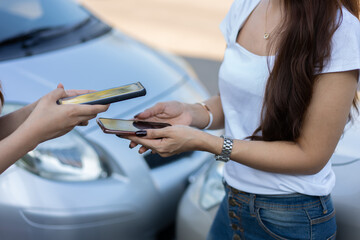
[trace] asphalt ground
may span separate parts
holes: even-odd
[[[222,35],[219,29],[219,25],[230,7],[232,0],[123,0],[77,0],[103,20],[112,26],[152,47],[170,52],[184,58],[193,67],[199,78],[207,88],[211,94],[218,94],[218,71],[226,45]]]

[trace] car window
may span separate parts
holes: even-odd
[[[17,35],[31,31],[35,29],[47,28],[63,26],[67,26],[79,23],[89,17],[89,14],[83,9],[73,0],[0,0],[0,42]]]

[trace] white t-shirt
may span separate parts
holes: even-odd
[[[227,43],[227,47],[219,73],[219,89],[225,117],[225,134],[235,139],[242,139],[251,136],[260,123],[260,115],[266,83],[269,76],[269,65],[272,69],[275,57],[260,56],[250,52],[236,42],[237,34],[245,21],[261,0],[235,0],[220,27]],[[330,193],[335,183],[335,177],[330,160],[321,171],[313,175],[295,175],[271,173],[251,168],[230,160],[225,166],[224,177],[228,184],[237,189],[256,194],[279,194],[300,193],[308,195],[326,195]],[[359,20],[343,7],[343,21],[335,33],[332,40],[332,49],[330,61],[324,68],[323,73],[345,71],[360,69],[360,25]]]

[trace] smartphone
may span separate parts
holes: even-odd
[[[98,125],[100,126],[104,133],[107,133],[121,135],[135,135],[136,132],[141,130],[148,129],[157,129],[166,127],[171,126],[171,124],[158,122],[152,122],[133,120],[116,119],[104,118],[98,118],[97,121]]]
[[[94,92],[66,98],[60,99],[56,102],[59,104],[91,104],[89,105],[98,104],[103,104],[103,105],[128,99],[143,96],[146,94],[146,90],[140,82],[130,84],[118,87],[99,91]]]

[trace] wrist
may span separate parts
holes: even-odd
[[[20,137],[25,141],[27,146],[32,150],[39,144],[44,141],[41,137],[43,135],[37,127],[35,123],[35,125],[28,119],[23,122],[23,124],[14,132],[19,135],[21,135],[18,137]]]
[[[207,125],[201,129],[203,129],[206,130],[210,128],[213,122],[213,116],[212,112],[211,112],[209,107],[203,102],[199,102],[201,103],[196,103],[198,104],[202,106],[202,107],[206,112],[208,116],[208,118]]]
[[[207,104],[200,103],[190,104],[191,111],[190,109],[192,118],[191,126],[201,129],[207,129],[211,126],[213,119],[213,118],[212,114],[210,110],[206,105]]]
[[[223,138],[223,141],[222,150],[220,154],[215,154],[215,160],[219,161],[228,162],[230,160],[230,156],[232,151],[233,145],[233,139],[222,135],[221,138]]]
[[[221,154],[222,150],[223,143],[223,139],[220,137],[201,131],[198,132],[199,136],[195,139],[197,139],[197,142],[194,144],[197,146],[196,148],[201,151],[204,151],[209,152],[215,154]]]
[[[30,104],[24,107],[25,110],[24,114],[25,112],[25,119],[30,115],[37,105],[39,101],[38,99],[37,101]]]
[[[190,116],[191,120],[190,125],[191,127],[195,127],[197,128],[198,126],[197,113],[199,109],[197,105],[198,104],[191,104],[183,103],[184,105],[185,112],[187,112]]]
[[[11,136],[14,139],[19,143],[19,149],[22,149],[26,152],[24,153],[31,151],[37,147],[37,146],[40,142],[37,135],[35,134],[33,129],[29,128],[24,124],[19,127],[19,128],[15,130]]]

